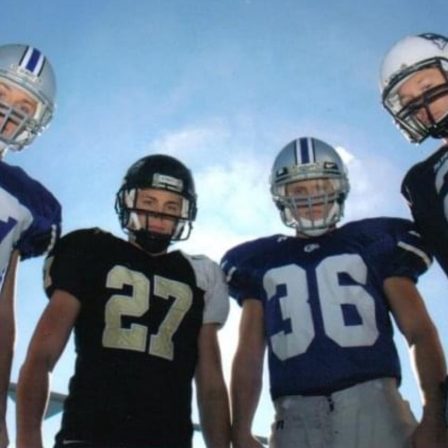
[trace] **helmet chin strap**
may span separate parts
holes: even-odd
[[[292,224],[291,226],[295,228],[298,235],[302,235],[308,237],[318,237],[332,230],[342,215],[341,212],[341,206],[336,200],[332,205],[325,218],[314,220],[303,218],[296,219],[296,212],[293,213],[289,208],[285,208],[285,216]]]
[[[442,122],[437,123],[435,127],[431,130],[430,131],[430,135],[434,138],[439,139],[443,139],[447,140],[448,138],[448,114],[440,121]]]
[[[168,248],[171,242],[171,235],[161,236],[153,236],[148,232],[144,230],[135,230],[130,233],[130,239],[134,242],[145,251],[153,255],[158,255],[164,253]]]

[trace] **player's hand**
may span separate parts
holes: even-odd
[[[448,448],[448,432],[444,423],[440,421],[428,420],[423,419],[417,427],[412,437],[412,448]]]
[[[246,436],[240,436],[234,437],[233,443],[233,447],[236,448],[264,448],[264,446],[259,442],[250,434]]]
[[[6,423],[7,422],[3,419],[1,419],[0,422],[0,448],[4,448],[8,447],[9,443],[8,433]]]

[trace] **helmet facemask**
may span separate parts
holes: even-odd
[[[0,90],[6,86],[12,87],[21,91],[27,95],[33,103],[36,103],[36,111],[31,115],[11,104],[7,101],[0,98],[0,147],[17,151],[22,149],[33,141],[35,137],[41,133],[51,118],[47,107],[37,98],[29,92],[23,90],[0,77]]]
[[[280,210],[283,223],[287,226],[295,229],[299,233],[308,236],[318,236],[323,234],[335,226],[338,221],[342,218],[344,209],[344,202],[346,194],[343,182],[339,176],[333,176],[329,175],[321,177],[322,173],[315,175],[309,173],[299,176],[300,178],[282,185],[278,185],[275,200],[277,206]],[[309,180],[313,180],[320,184],[327,184],[327,187],[320,187],[316,194],[295,194],[288,191],[289,185]],[[315,210],[318,206],[320,210],[317,217]]]
[[[314,138],[304,137],[291,142],[282,149],[274,162],[271,175],[271,194],[275,204],[280,211],[281,219],[286,226],[294,228],[299,235],[313,237],[321,235],[334,228],[338,221],[342,218],[344,210],[344,203],[349,191],[349,183],[345,167],[342,160],[333,147],[322,141]]]
[[[440,58],[433,58],[414,65],[407,70],[403,70],[396,78],[391,81],[388,87],[383,93],[383,104],[386,109],[394,118],[396,123],[407,139],[413,143],[420,143],[430,136],[439,139],[448,137],[448,107],[443,115],[436,119],[431,109],[432,105],[439,100],[446,97],[448,105],[448,61]],[[400,87],[413,76],[422,70],[436,68],[442,75],[444,82],[436,86],[427,89],[418,97],[410,101],[403,105],[399,95]],[[421,120],[422,110],[424,115],[425,119]]]

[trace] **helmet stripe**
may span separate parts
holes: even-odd
[[[316,151],[315,147],[316,143],[316,140],[312,138],[308,138],[309,143],[308,145],[309,157],[310,163],[315,163],[316,161]]]
[[[308,139],[304,138],[302,139],[300,139],[300,156],[301,163],[305,164],[310,162],[309,155],[309,150]]]
[[[306,164],[315,162],[315,152],[314,143],[312,138],[300,138],[298,141],[300,148],[297,147],[297,142],[296,140],[295,151],[296,160],[297,164]]]
[[[19,64],[20,67],[29,71],[38,77],[42,71],[45,62],[45,58],[40,51],[32,47],[28,47],[25,51]]]

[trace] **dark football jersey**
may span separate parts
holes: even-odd
[[[448,146],[443,146],[428,158],[412,167],[405,176],[402,185],[402,192],[408,203],[419,231],[442,268],[448,276]]]
[[[248,242],[230,250],[223,258],[222,265],[229,281],[230,293],[240,304],[247,298],[261,300],[264,310],[265,330],[268,347],[271,394],[273,399],[289,395],[324,395],[374,378],[393,377],[400,379],[400,365],[393,339],[393,330],[387,300],[383,291],[383,281],[390,276],[403,276],[416,280],[419,274],[426,270],[431,261],[421,244],[421,240],[410,221],[388,218],[379,218],[353,222],[322,236],[308,239],[277,235]]]
[[[49,297],[58,289],[69,292],[81,302],[81,310],[74,327],[76,358],[75,372],[70,382],[68,398],[65,403],[61,429],[56,440],[85,440],[105,446],[148,447],[190,447],[192,435],[191,411],[192,381],[196,365],[198,335],[205,316],[206,301],[227,301],[226,289],[218,290],[214,283],[225,285],[222,277],[211,278],[220,271],[218,266],[205,257],[194,258],[177,251],[153,258],[130,243],[98,229],[75,231],[61,239],[47,260],[46,290]],[[221,323],[226,319],[218,304],[218,312],[211,312],[209,320]],[[216,298],[207,298],[211,290]]]

